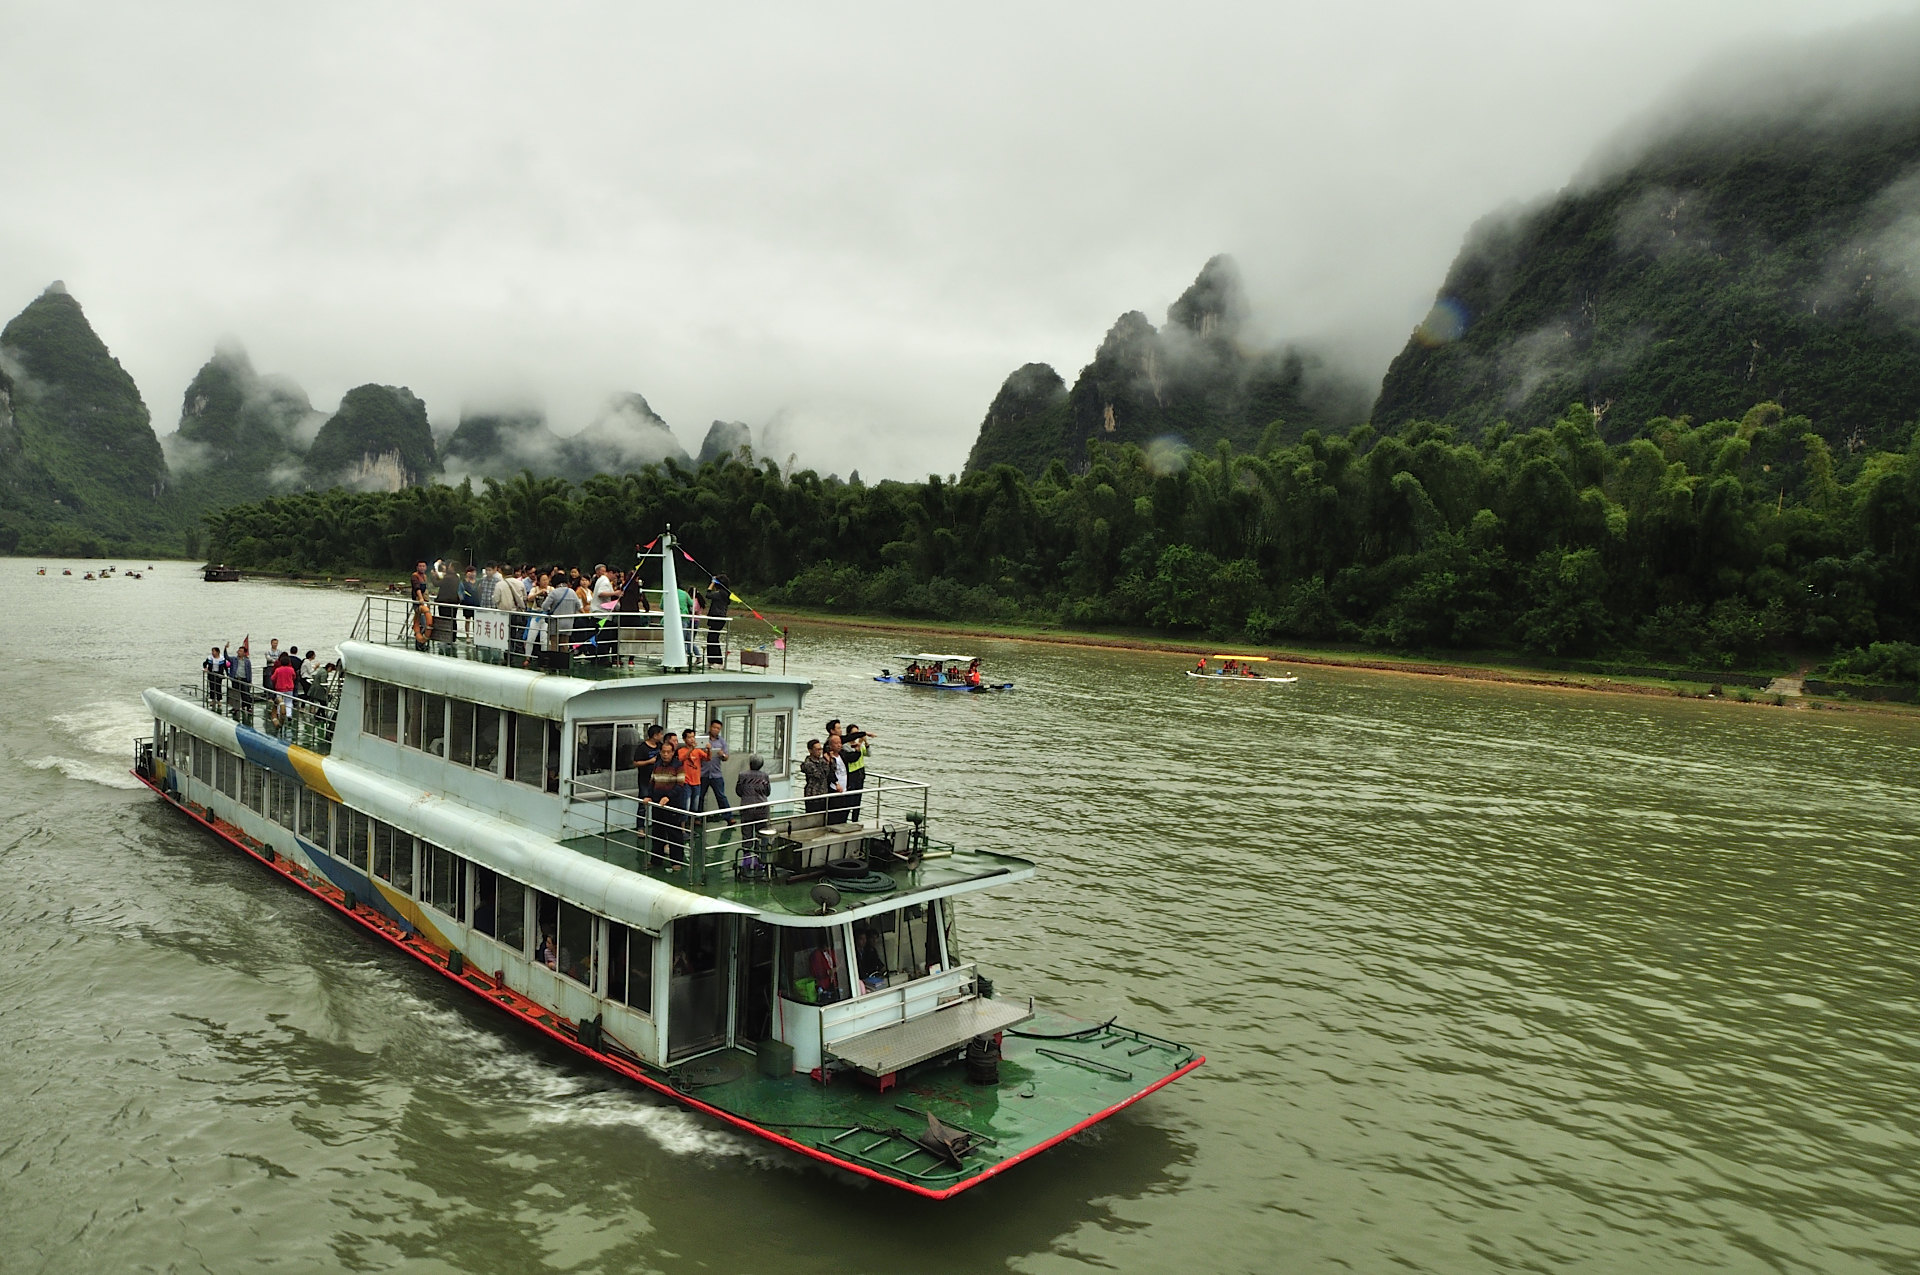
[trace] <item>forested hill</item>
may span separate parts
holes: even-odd
[[[146,407],[133,380],[92,330],[78,302],[56,281],[0,331],[0,493],[0,551],[11,551],[25,543],[84,546],[106,539],[154,544],[170,539],[173,528],[164,506],[168,471]]]
[[[1697,419],[1738,415],[1755,400],[1770,400],[1806,417],[1835,446],[1903,448],[1920,408],[1920,106],[1883,100],[1851,108],[1842,89],[1826,82],[1796,90],[1783,84],[1763,108],[1702,116],[1626,161],[1521,215],[1488,218],[1471,233],[1442,286],[1432,312],[1388,370],[1372,414],[1376,426],[1435,419],[1477,431],[1503,419],[1522,429],[1551,422],[1573,401],[1592,405],[1608,438],[1630,438],[1650,419],[1693,412]]]
[[[1050,365],[1031,362],[1010,374],[990,406],[967,462],[967,472],[982,472],[1004,462],[1036,477],[1056,458],[1078,473],[1088,464],[1088,440],[1137,444],[1145,448],[1211,448],[1221,440],[1252,450],[1277,423],[1274,441],[1296,438],[1307,428],[1344,431],[1364,419],[1370,389],[1302,345],[1265,345],[1256,338],[1239,269],[1230,257],[1216,256],[1168,311],[1166,326],[1157,328],[1137,310],[1120,316],[1070,390]]]

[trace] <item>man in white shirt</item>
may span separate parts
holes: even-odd
[[[593,606],[596,611],[610,609],[618,601],[619,591],[613,586],[605,564],[597,564],[595,570],[595,578],[592,588]]]

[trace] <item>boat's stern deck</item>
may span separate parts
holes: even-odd
[[[1113,1024],[1091,1025],[1042,1010],[1029,1017],[1026,1004],[1005,1003],[1019,1010],[1024,1035],[1006,1034],[996,1083],[971,1084],[964,1064],[949,1058],[901,1073],[898,1083],[884,1092],[857,1072],[839,1072],[825,1085],[804,1074],[766,1078],[755,1069],[755,1059],[739,1050],[707,1056],[677,1070],[674,1076],[695,1098],[820,1158],[932,1197],[951,1196],[1102,1120],[1200,1065],[1205,1060],[1188,1047]],[[954,1156],[938,1153],[919,1140],[928,1133],[930,1115],[959,1136]]]

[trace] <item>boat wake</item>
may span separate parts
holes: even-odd
[[[538,1125],[633,1129],[662,1150],[677,1156],[741,1159],[758,1166],[790,1167],[783,1158],[768,1151],[756,1140],[715,1127],[713,1120],[694,1112],[662,1105],[662,1100],[638,1090],[610,1084],[600,1077],[579,1075],[545,1063],[497,1036],[479,1031],[445,1011],[433,1014],[436,1034],[459,1044],[466,1053],[468,1068],[479,1077],[514,1092],[529,1121]]]
[[[129,756],[130,742],[134,737],[152,734],[152,719],[139,709],[118,701],[97,701],[67,712],[52,715],[49,720],[57,728],[89,752],[117,759]]]
[[[97,784],[111,789],[138,790],[143,785],[126,770],[104,763],[54,755],[26,760],[28,767],[39,770],[57,770],[70,779]]]
[[[138,710],[112,701],[98,701],[50,717],[49,721],[58,734],[78,747],[79,757],[55,753],[25,761],[33,769],[59,772],[70,779],[122,790],[136,790],[143,786],[128,771],[131,739],[151,729],[151,720]]]

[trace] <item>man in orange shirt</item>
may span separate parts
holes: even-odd
[[[685,741],[677,756],[682,766],[682,783],[679,790],[682,808],[690,812],[696,812],[699,808],[703,794],[701,788],[703,767],[710,754],[708,750],[698,746],[698,735],[691,729],[686,732]]]

